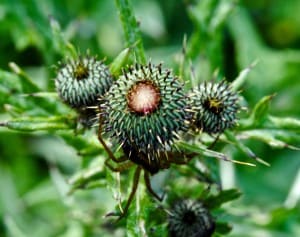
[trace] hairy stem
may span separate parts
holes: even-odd
[[[146,61],[144,49],[140,31],[137,20],[136,19],[133,13],[132,7],[129,1],[130,0],[115,0],[116,5],[119,11],[119,15],[122,25],[124,32],[126,43],[126,47],[130,47],[129,48],[133,47],[133,50],[135,54],[136,60],[141,63],[145,63]]]

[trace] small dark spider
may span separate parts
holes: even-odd
[[[176,164],[181,165],[186,164],[196,155],[191,153],[187,154],[183,154],[179,152],[174,152],[160,153],[159,159],[155,159],[156,162],[149,162],[148,156],[144,152],[139,152],[137,148],[125,144],[122,146],[124,155],[119,158],[116,158],[113,153],[110,149],[106,144],[101,135],[101,126],[99,126],[98,138],[100,142],[103,146],[109,157],[106,159],[105,164],[108,168],[114,172],[121,172],[128,169],[134,165],[136,165],[133,182],[132,188],[127,201],[126,205],[123,209],[123,213],[119,216],[118,221],[126,215],[132,201],[137,190],[142,170],[144,171],[144,181],[146,186],[149,193],[153,196],[159,201],[163,201],[163,196],[161,197],[157,194],[156,194],[151,185],[150,178],[153,175],[157,173],[161,170],[169,168],[171,164]],[[119,164],[117,167],[113,166],[109,161]]]

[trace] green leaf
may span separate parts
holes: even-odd
[[[49,130],[47,131],[66,129],[71,129],[75,127],[75,125],[74,121],[66,119],[68,118],[57,116],[52,116],[54,117],[47,118],[43,117],[25,118],[18,118],[14,119],[4,122],[0,122],[0,127],[7,127],[7,128],[15,130],[20,131],[32,132],[40,130]]]
[[[15,73],[11,73],[6,71],[0,70],[0,78],[1,82],[0,89],[0,104],[7,104],[6,108],[13,116],[19,113],[25,113],[28,115],[32,114],[37,115],[49,115],[61,110],[62,104],[57,103],[57,93],[41,92],[41,90],[21,68],[14,63],[9,63],[10,67],[12,68]]]
[[[280,129],[287,129],[295,131],[300,131],[300,120],[295,118],[287,117],[282,117],[268,116],[268,119],[266,123],[266,127],[270,127]]]
[[[263,164],[267,166],[271,166],[269,164],[257,156],[250,148],[246,146],[231,132],[227,130],[224,133],[227,139],[231,142],[242,152],[249,157],[257,161],[258,162]]]
[[[8,104],[4,104],[4,109],[7,113],[13,117],[19,117],[22,113],[23,111],[16,107],[12,105]]]
[[[135,197],[129,210],[129,214],[127,218],[127,224],[126,222],[127,232],[127,236],[130,237],[135,237],[144,236],[147,234],[146,225],[147,221],[146,218],[150,208],[152,206],[149,199],[146,195],[146,191],[144,185],[140,184],[136,193]]]
[[[26,73],[26,72],[21,69],[16,63],[12,62],[10,63],[9,64],[10,68],[12,69],[15,74],[19,76],[22,87],[22,92],[25,93],[31,93],[40,91],[39,87],[36,85]]]
[[[98,187],[105,187],[107,184],[105,178],[105,172],[103,168],[103,162],[99,163],[94,164],[90,167],[86,169],[84,169],[76,173],[69,181],[69,182],[72,186],[70,193],[71,193],[78,189],[84,189]]]
[[[67,228],[65,233],[61,235],[57,236],[60,237],[82,237],[87,236],[83,233],[85,232],[84,228],[85,229],[83,225],[79,222],[71,222],[70,224],[69,222],[68,228]]]
[[[222,29],[223,24],[225,23],[228,17],[233,10],[234,9],[236,0],[221,0],[216,8],[214,12],[214,16],[212,17],[211,18],[209,24],[209,31],[212,35],[215,34],[216,31]]]
[[[50,17],[50,24],[52,31],[53,38],[52,38],[54,46],[57,52],[58,52],[65,57],[77,58],[78,56],[78,55],[74,46],[69,42],[65,39],[60,27],[59,23],[52,17]]]
[[[250,116],[250,120],[252,121],[253,126],[256,126],[261,124],[266,119],[269,108],[270,103],[273,98],[276,95],[270,95],[262,98],[255,106]]]
[[[255,139],[264,142],[270,146],[274,148],[278,148],[282,149],[284,148],[288,148],[296,150],[299,150],[300,148],[290,145],[285,142],[278,139],[275,137],[278,135],[278,131],[271,130],[267,129],[263,129],[259,130],[260,129],[255,129],[253,130],[245,131],[241,133],[239,135],[245,139]],[[286,133],[286,136],[289,136],[288,132],[281,131],[281,133]]]
[[[203,155],[207,157],[211,157],[226,161],[229,161],[234,163],[246,165],[251,166],[255,166],[254,164],[240,161],[229,159],[225,154],[215,151],[208,149],[202,145],[200,144],[194,145],[196,144],[190,144],[185,142],[181,142],[177,145],[181,148],[186,150],[190,152],[193,152],[197,154]]]
[[[299,225],[299,219],[300,221],[299,212],[299,206],[294,208],[290,208],[278,207],[276,208],[270,212],[270,218],[269,222],[262,226],[267,229],[272,229],[281,231],[287,235],[284,236],[298,236],[300,232]]]
[[[117,76],[120,74],[121,69],[125,64],[128,60],[130,53],[131,49],[130,48],[126,48],[118,55],[110,65],[110,71],[112,75]]]
[[[16,74],[6,71],[0,69],[0,73],[1,87],[5,88],[7,93],[12,93],[13,91],[20,92],[22,91],[22,85],[21,85],[19,77]]]
[[[10,236],[19,237],[29,237],[28,235],[24,233],[13,218],[9,216],[7,216],[4,221],[5,221],[5,223],[7,230],[10,235]]]
[[[65,130],[61,130],[63,131],[58,131],[57,134],[62,138],[63,138],[66,143],[71,146],[76,150],[77,150],[78,154],[83,156],[94,155],[98,155],[103,154],[103,149],[99,144],[98,140],[96,138],[94,131],[88,131],[82,135],[76,134],[76,130],[70,130],[72,131]],[[95,139],[89,139],[93,137]]]
[[[232,230],[232,226],[230,224],[222,222],[216,222],[216,224],[215,228],[216,232],[221,234],[223,234],[219,236],[222,236],[227,234]]]
[[[238,198],[243,194],[238,190],[236,189],[229,189],[227,190],[222,191],[217,195],[208,197],[205,201],[206,205],[209,209],[214,209],[219,207],[223,204],[227,202],[229,202]]]
[[[245,82],[248,77],[247,77],[248,75],[255,66],[256,66],[257,62],[258,61],[255,61],[246,68],[242,70],[236,78],[231,84],[231,88],[235,91],[237,91]]]
[[[120,215],[121,213],[120,209],[123,210],[122,208],[123,208],[121,201],[121,198],[125,198],[121,195],[125,195],[121,192],[121,186],[120,173],[111,171],[107,166],[106,168],[106,177],[105,175],[106,181],[106,186],[108,190],[112,193],[112,196],[117,203],[116,207],[114,212],[108,214],[109,216],[113,216]],[[124,197],[127,198],[127,197],[128,196]]]

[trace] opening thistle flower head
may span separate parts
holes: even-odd
[[[221,133],[226,129],[233,127],[236,123],[236,114],[240,107],[238,103],[238,94],[231,90],[230,84],[224,80],[220,82],[205,82],[201,84],[195,89],[194,89],[191,97],[192,99],[194,115],[193,122],[194,127],[210,134]]]
[[[182,84],[169,70],[163,69],[161,65],[152,65],[154,64],[142,65],[136,64],[135,67],[128,68],[128,71],[124,71],[122,76],[114,83],[104,98],[104,102],[100,109],[100,113],[103,120],[103,129],[113,137],[130,153],[129,147],[133,148],[134,153],[142,153],[147,157],[148,163],[153,162],[158,159],[159,153],[169,150],[175,138],[179,137],[178,132],[188,130],[187,122],[189,118],[187,99]]]
[[[108,90],[112,83],[112,77],[106,65],[101,61],[99,61],[94,57],[85,56],[87,57],[79,57],[77,60],[73,59],[68,62],[61,67],[58,72],[55,81],[56,90],[63,101],[70,106],[74,108],[81,108],[92,105],[95,105],[98,97],[102,95]]]
[[[169,215],[168,220],[168,225],[169,233],[171,237],[209,237],[213,234],[215,227],[215,223],[207,208],[206,209],[201,202],[193,201],[194,200],[185,199],[175,204]]]

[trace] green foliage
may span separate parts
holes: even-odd
[[[264,236],[287,237],[300,235],[299,195],[300,171],[299,149],[300,145],[299,96],[300,53],[299,0],[285,1],[276,0],[274,4],[263,1],[207,0],[179,1],[123,0],[109,1],[69,1],[5,0],[0,3],[0,49],[2,53],[0,57],[0,189],[0,237],[33,237],[154,236],[167,236],[167,217],[176,201],[186,199],[201,201],[211,212],[216,222],[215,236]],[[85,130],[78,124],[78,114],[59,100],[54,88],[55,70],[51,67],[66,58],[74,58],[87,51],[100,59],[105,57],[111,72],[115,78],[122,74],[121,68],[127,64],[164,61],[185,84],[187,90],[212,78],[218,81],[226,77],[235,91],[242,90],[239,94],[243,108],[238,116],[238,126],[222,133],[217,141],[211,136],[201,133],[195,135],[185,134],[176,147],[188,154],[193,154],[194,158],[186,165],[174,165],[152,177],[151,181],[154,189],[159,195],[165,195],[163,202],[156,201],[147,191],[144,181],[140,178],[138,190],[126,217],[116,223],[114,215],[120,213],[131,190],[134,168],[120,173],[112,172],[105,164],[107,154],[97,139],[95,129]],[[112,146],[117,157],[121,157],[123,152]]]
[[[140,29],[139,29],[137,20],[135,18],[134,14],[132,10],[132,7],[128,0],[116,0],[116,5],[118,9],[120,18],[124,31],[125,38],[127,47],[132,47],[134,48],[136,60],[141,63],[146,63],[145,53],[144,52],[143,41],[142,41]]]

